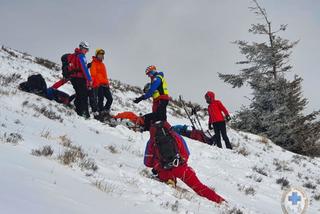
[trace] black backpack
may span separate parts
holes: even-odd
[[[47,90],[47,86],[46,82],[42,76],[41,74],[36,74],[28,77],[27,81],[20,84],[19,87],[22,90],[28,92],[34,93],[39,95],[46,96]]]
[[[156,127],[154,138],[155,142],[155,146],[157,147],[159,159],[162,167],[165,169],[170,169],[179,165],[181,161],[179,152],[176,140],[173,135],[171,130],[170,130],[163,126],[162,122],[158,124],[153,125]]]
[[[69,62],[68,58],[70,54],[68,53],[66,54],[65,54],[61,57],[62,67],[62,74],[64,78],[69,78],[70,74],[68,66],[69,66]]]

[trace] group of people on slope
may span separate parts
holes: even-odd
[[[94,117],[96,118],[109,113],[113,100],[113,98],[110,89],[110,83],[108,77],[107,68],[103,61],[104,61],[105,51],[102,49],[96,49],[95,54],[92,58],[92,62],[87,63],[86,55],[89,50],[89,46],[88,42],[81,42],[78,48],[76,48],[72,54],[65,54],[62,58],[62,69],[64,78],[60,80],[51,86],[48,91],[52,93],[66,83],[70,81],[75,91],[75,100],[74,102],[77,114],[86,118],[90,118],[89,109],[89,101]],[[107,101],[104,105],[104,101],[105,97]]]
[[[137,104],[142,101],[151,98],[153,99],[152,112],[143,116],[144,122],[144,131],[150,131],[150,138],[146,146],[144,159],[144,163],[147,167],[151,167],[153,173],[159,180],[175,186],[178,178],[184,182],[198,194],[208,199],[217,203],[221,203],[226,200],[213,190],[201,183],[197,177],[195,172],[187,163],[189,156],[189,150],[184,139],[172,129],[170,124],[167,121],[167,106],[171,99],[169,95],[168,86],[163,72],[158,71],[156,66],[152,65],[146,68],[145,74],[150,78],[149,86],[144,92],[144,94],[132,101]],[[47,90],[53,92],[66,83],[70,81],[75,91],[75,105],[77,114],[86,118],[90,117],[88,104],[90,104],[94,117],[107,113],[109,113],[113,100],[110,90],[110,84],[107,73],[107,68],[103,62],[105,53],[104,49],[97,49],[91,63],[87,63],[86,56],[89,50],[89,44],[82,41],[72,54],[67,54],[62,57],[62,68],[64,77]],[[209,129],[214,129],[217,144],[221,149],[221,135],[225,143],[227,148],[232,149],[231,145],[226,132],[226,120],[229,121],[230,117],[228,111],[220,101],[215,99],[215,94],[209,90],[205,95],[206,102],[208,103],[209,123]],[[104,105],[104,97],[108,101]]]

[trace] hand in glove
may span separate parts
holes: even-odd
[[[210,130],[214,129],[213,124],[211,123],[209,123],[209,128]]]
[[[142,101],[144,98],[143,94],[142,96],[141,96],[137,98],[133,101],[134,103],[138,103]]]
[[[231,119],[230,115],[226,115],[226,120],[228,123]]]
[[[87,87],[90,91],[92,89],[93,85],[93,81],[87,81]]]
[[[153,175],[157,176],[158,174],[157,170],[153,168],[152,167],[152,171],[151,169]]]

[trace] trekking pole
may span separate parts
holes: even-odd
[[[213,136],[209,130],[208,130],[205,132],[204,131],[204,129],[203,129],[201,124],[200,121],[199,117],[196,111],[195,112],[195,108],[193,112],[194,114],[201,129],[201,130],[205,136],[205,133],[207,133],[208,133],[210,139],[214,140],[213,145],[216,145],[216,141],[212,138],[214,138],[214,134]]]
[[[190,114],[187,109],[187,107],[183,100],[181,94],[179,97],[179,100],[187,116],[191,123],[193,128],[196,129],[197,127],[196,128],[196,123],[194,119],[192,119]]]

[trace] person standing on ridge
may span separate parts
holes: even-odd
[[[208,91],[205,95],[206,102],[208,103],[209,123],[209,128],[210,130],[214,129],[215,135],[214,137],[216,141],[217,146],[222,149],[221,140],[221,135],[228,149],[232,149],[226,130],[226,124],[225,120],[230,121],[231,117],[230,119],[229,113],[225,107],[220,100],[216,100],[214,92],[210,91]],[[223,112],[225,116],[225,119],[222,113]]]
[[[90,116],[88,108],[88,91],[92,86],[92,81],[87,65],[87,61],[85,56],[89,49],[89,43],[84,41],[79,44],[79,48],[76,48],[73,54],[69,54],[67,59],[68,63],[68,69],[70,72],[69,78],[72,84],[76,94],[75,98],[75,102],[76,110],[77,114],[86,118],[89,118]]]
[[[109,114],[113,99],[110,89],[110,83],[108,78],[107,69],[104,63],[103,63],[105,52],[103,49],[97,49],[95,53],[95,56],[92,57],[92,61],[90,67],[90,72],[92,77],[93,83],[93,96],[97,97],[98,102],[97,103],[97,109],[99,113],[99,115],[101,115],[105,113]],[[108,99],[107,100],[106,104],[104,106],[104,98]],[[96,100],[96,98],[93,99]]]
[[[166,109],[170,99],[166,80],[165,80],[163,72],[159,72],[157,71],[156,66],[152,65],[148,67],[147,68],[145,72],[148,77],[150,77],[151,83],[150,89],[143,95],[139,97],[134,100],[134,103],[139,103],[140,101],[145,100],[151,97],[153,98],[153,100],[152,113],[147,114],[144,116],[145,126],[145,130],[149,130],[150,126],[152,122],[161,121],[166,121],[167,119],[167,109]]]

